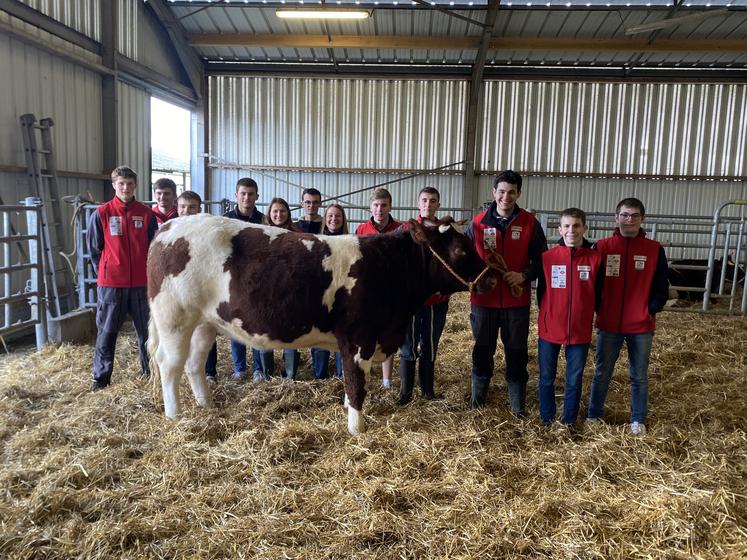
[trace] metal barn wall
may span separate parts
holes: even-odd
[[[135,35],[137,39],[137,46],[136,51],[137,61],[154,70],[159,74],[178,82],[182,81],[180,72],[181,64],[176,54],[170,45],[168,36],[165,30],[147,13],[148,9],[143,3],[137,3],[138,11]]]
[[[300,188],[314,186],[330,197],[398,178],[413,170],[430,169],[459,162],[463,148],[463,132],[467,99],[467,83],[462,81],[311,79],[232,77],[212,77],[210,81],[211,147],[212,163],[229,167],[214,167],[211,174],[213,190],[210,198],[233,197],[236,178],[244,175],[253,176],[252,170],[237,171],[236,166],[253,166],[262,168],[287,167],[289,171],[259,170],[269,176],[259,181],[262,201],[276,195],[288,197],[291,203],[300,200]],[[444,206],[460,204],[463,178],[444,172],[428,176],[427,182],[444,191]],[[391,185],[395,207],[405,204],[414,206],[415,198],[425,179],[420,178]],[[368,206],[368,192],[346,199],[352,204]],[[270,187],[263,191],[263,181]]]
[[[103,1],[116,1],[117,16],[119,25],[117,37],[117,49],[121,54],[134,60],[139,60],[138,55],[138,24],[139,0],[100,0]]]
[[[39,119],[51,117],[55,123],[52,132],[58,170],[94,174],[100,173],[102,164],[101,133],[101,81],[99,75],[4,35],[0,35],[0,100],[0,166],[9,169],[26,167],[19,116],[31,112]],[[34,193],[25,171],[0,171],[0,196],[5,204],[15,204]],[[101,180],[62,178],[57,182],[62,196],[90,192],[96,197],[103,195]],[[64,245],[67,252],[73,249],[73,229],[67,227],[72,217],[73,206],[62,204],[66,236]],[[11,277],[11,291],[16,292],[24,287],[27,274],[19,273]],[[13,311],[14,320],[28,315],[28,306],[18,305]],[[25,232],[24,220],[15,224],[20,232]],[[15,262],[19,259],[14,245],[11,260]]]
[[[152,199],[150,177],[151,162],[150,141],[150,95],[143,90],[121,82],[118,85],[118,119],[119,145],[118,160],[121,165],[126,165],[132,168],[138,175],[138,183],[137,198],[141,200],[148,200]]]
[[[21,2],[95,40],[100,41],[100,0],[20,0]]]
[[[747,86],[740,84],[671,84],[491,81],[486,83],[482,137],[482,153],[478,160],[480,169],[493,170],[509,168],[561,174],[608,174],[676,176],[741,176],[747,174]]]

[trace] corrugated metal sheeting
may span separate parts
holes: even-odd
[[[117,15],[119,26],[117,37],[117,49],[121,54],[134,60],[138,60],[138,10],[141,9],[137,0],[116,0]],[[103,1],[113,1],[111,0],[100,0]]]
[[[141,200],[148,200],[152,198],[150,183],[151,157],[150,152],[150,95],[144,90],[119,82],[118,86],[118,134],[119,148],[118,159],[121,165],[129,165],[138,175],[138,187],[137,198]]]
[[[211,109],[211,142],[214,153],[229,162],[250,162],[254,165],[326,168],[381,169],[427,169],[459,161],[463,150],[461,131],[464,127],[467,89],[467,82],[414,80],[355,80],[213,77],[210,81]]]
[[[100,2],[109,0],[20,0],[21,2],[95,40],[100,42]]]
[[[747,87],[740,84],[676,84],[488,82],[486,88],[482,156],[479,160],[482,169],[516,168],[538,172],[591,174],[740,176],[747,172]]]
[[[3,78],[0,82],[0,122],[0,164],[20,166],[26,166],[18,116],[32,112],[37,118],[52,117],[55,123],[53,140],[56,148],[58,169],[91,173],[100,173],[102,160],[101,137],[101,80],[97,74],[3,35],[0,35],[0,74]]]
[[[299,200],[299,187],[315,186],[329,198],[404,176],[399,170],[425,170],[460,161],[463,146],[467,89],[465,81],[354,80],[311,80],[283,78],[213,77],[211,81],[211,141],[213,198],[233,198],[236,178],[247,175],[259,178],[262,201],[281,195],[293,203]],[[482,141],[478,161],[483,173],[477,189],[489,201],[492,173],[508,167],[526,172],[566,174],[679,175],[741,176],[746,171],[747,100],[744,85],[488,82],[486,88]],[[521,204],[547,210],[577,205],[590,211],[607,212],[624,196],[641,195],[654,213],[709,215],[720,201],[747,196],[746,182],[680,180],[528,177]],[[391,185],[395,206],[413,206],[418,190],[427,183],[441,190],[444,207],[461,207],[463,177],[442,172]],[[346,203],[368,207],[368,192],[345,199]],[[290,167],[291,171],[240,170],[235,167]]]

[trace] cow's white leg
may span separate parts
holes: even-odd
[[[211,347],[215,340],[216,333],[215,328],[208,324],[201,324],[194,331],[191,338],[189,353],[185,366],[185,369],[196,401],[199,406],[208,408],[212,407],[212,394],[207,382],[205,375],[205,367],[206,359]]]
[[[174,328],[170,332],[161,328],[160,338],[156,356],[160,372],[162,391],[164,403],[164,410],[167,417],[176,418],[181,412],[179,393],[180,380],[188,354],[192,329],[187,330],[180,328]]]
[[[371,360],[362,359],[359,348],[355,356],[348,352],[343,352],[343,356],[345,371],[344,383],[345,385],[345,399],[348,412],[348,431],[353,435],[357,435],[365,431],[365,422],[362,413],[362,407],[365,396],[365,381],[371,367]]]

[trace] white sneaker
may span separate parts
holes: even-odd
[[[256,384],[265,381],[265,377],[262,371],[260,370],[255,370],[253,373],[252,383]]]
[[[382,387],[385,389],[390,389],[391,387],[391,380],[389,379],[383,379],[382,382]]]
[[[585,424],[588,425],[600,425],[604,424],[604,422],[602,418],[596,417],[587,417],[585,420]]]
[[[638,436],[646,435],[647,432],[646,427],[643,423],[635,422],[630,423],[630,434]]]

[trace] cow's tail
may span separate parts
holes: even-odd
[[[159,345],[159,341],[158,330],[152,314],[151,313],[148,326],[148,342],[147,346],[148,350],[152,386],[151,390],[154,403],[159,407],[159,403],[163,403],[160,369],[156,357]]]

